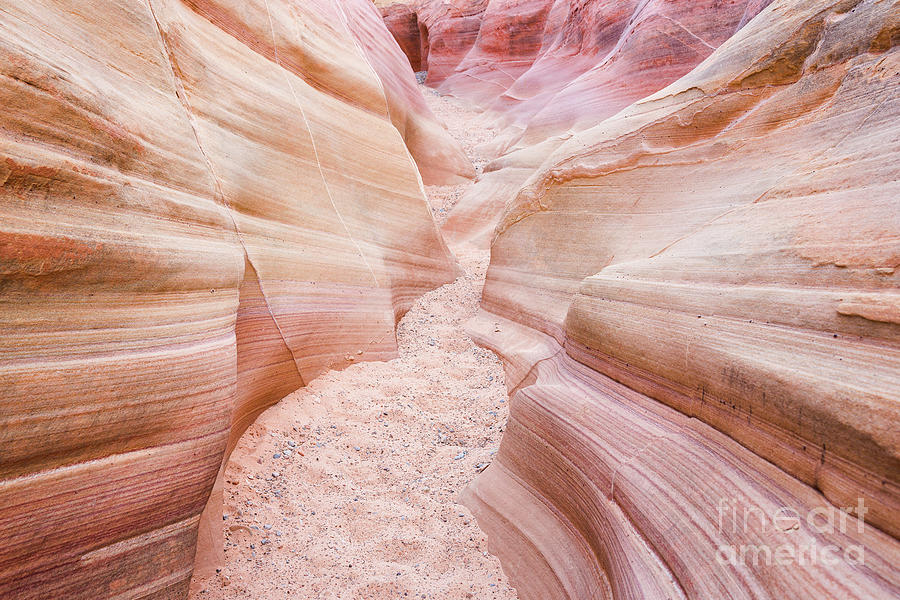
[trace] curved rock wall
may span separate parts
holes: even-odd
[[[477,105],[486,105],[503,93],[524,73],[528,70],[542,49],[545,33],[545,25],[552,3],[545,0],[490,0],[482,16],[480,29],[475,43],[461,62],[457,65],[453,74],[443,81],[439,87],[440,91],[465,98]]]
[[[414,72],[427,71],[427,59],[428,49],[424,33],[420,28],[417,14],[411,4],[393,3],[384,5],[377,2],[383,20],[403,53],[407,58]]]
[[[375,18],[356,29],[347,22],[375,12],[366,2],[117,0],[91,5],[63,0],[4,2],[0,10],[0,91],[4,112],[0,120],[0,484],[0,598],[177,598],[187,594],[200,518],[227,447],[261,410],[325,369],[395,355],[394,324],[416,296],[455,277],[456,267],[433,223],[413,160],[391,118],[402,116],[406,132],[438,127],[419,106],[408,103],[413,73],[388,52],[390,34]]]
[[[614,2],[603,0],[544,0],[536,5],[515,3],[511,6],[497,0],[490,5],[483,22],[480,39],[454,74],[439,87],[440,92],[457,95],[484,106],[493,126],[500,131],[491,148],[501,156],[486,167],[484,176],[452,212],[445,229],[454,240],[487,245],[504,208],[548,154],[572,136],[613,115],[639,99],[653,93],[685,75],[768,4],[768,0],[673,2],[661,0]],[[542,21],[537,24],[540,35],[516,35],[520,21],[529,24],[540,14]],[[481,38],[493,39],[502,33],[516,40],[515,44],[481,44]],[[507,48],[513,48],[511,58],[505,60],[500,57]]]
[[[428,71],[426,82],[431,86],[437,86],[450,76],[476,43],[479,37],[483,16],[490,0],[414,0],[396,3],[390,0],[377,0],[386,23],[401,48],[406,51],[411,63],[417,66],[417,70]],[[418,59],[408,49],[419,47]],[[415,39],[410,39],[409,35],[416,35]]]
[[[467,493],[467,502],[476,511],[523,598],[885,598],[899,595],[900,521],[900,293],[900,160],[900,8],[896,1],[775,1],[685,77],[560,145],[508,206],[494,239],[481,313],[472,324],[479,342],[502,355],[512,393],[511,419],[497,460]]]
[[[348,33],[356,39],[384,86],[391,120],[403,137],[418,166],[424,183],[431,185],[445,185],[458,184],[473,179],[475,174],[472,164],[441,123],[436,120],[423,99],[407,57],[396,44],[392,44],[385,34],[385,26],[377,9],[370,2],[353,2],[339,5],[349,26]]]

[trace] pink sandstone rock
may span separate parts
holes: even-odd
[[[685,77],[558,146],[508,206],[494,239],[481,313],[471,325],[479,342],[502,354],[512,397],[510,422],[496,461],[467,493],[467,503],[476,511],[522,598],[888,598],[900,595],[900,478],[900,297],[897,278],[900,265],[900,95],[898,3],[776,0]]]
[[[486,175],[458,204],[444,229],[451,239],[487,245],[504,207],[546,156],[565,140],[611,116],[637,100],[659,90],[691,70],[765,6],[768,1],[708,2],[670,2],[661,0],[613,2],[603,0],[572,2],[560,0],[551,4],[538,53],[526,71],[509,71],[517,76],[514,82],[505,81],[506,63],[474,47],[453,76],[442,84],[439,90],[484,104],[486,98],[496,98],[486,109],[500,133],[493,145],[496,153],[504,155],[486,168]],[[516,22],[518,6],[506,7],[506,20]],[[536,42],[526,35],[524,44],[534,49]],[[498,92],[495,80],[504,82],[505,93]],[[500,28],[485,21],[484,28]]]
[[[227,450],[259,411],[328,368],[396,355],[394,325],[416,296],[454,278],[456,268],[427,209],[416,167],[391,117],[399,106],[415,130],[428,116],[404,101],[412,71],[393,72],[389,33],[372,18],[352,36],[345,10],[365,15],[364,0],[341,2],[131,0],[97,3],[45,0],[5,4],[0,12],[0,91],[3,107],[0,159],[0,390],[0,598],[180,598],[187,593],[201,516]]]
[[[531,65],[538,56],[543,47],[545,23],[551,3],[546,0],[490,0],[481,19],[481,26],[475,43],[461,62],[457,65],[454,73],[442,82],[438,88],[441,92],[464,98],[479,106],[488,104],[509,88]]]
[[[382,0],[377,0],[389,28],[402,49],[406,50],[411,63],[419,70],[427,70],[427,85],[437,86],[450,75],[475,44],[480,32],[482,16],[490,0],[413,0],[398,3]],[[416,28],[413,29],[408,10],[415,15]],[[418,55],[409,53],[409,49],[419,47]],[[418,29],[417,39],[410,39],[409,35],[415,35]]]
[[[418,72],[427,70],[427,57],[428,53],[427,36],[423,26],[421,30],[417,14],[411,4],[401,3],[392,3],[380,6],[380,11],[385,24],[409,62],[413,71]],[[375,6],[379,6],[378,1]]]

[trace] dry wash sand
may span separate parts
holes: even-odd
[[[457,503],[459,492],[490,462],[498,447],[508,414],[501,366],[494,354],[474,346],[461,327],[477,308],[488,260],[488,253],[454,247],[466,275],[422,297],[399,325],[400,357],[389,362],[359,363],[339,372],[328,372],[263,414],[241,439],[225,471],[225,567],[215,576],[194,582],[191,599],[380,599],[411,598],[438,599],[511,599],[516,597],[469,511]],[[489,135],[459,103],[422,88],[428,102],[480,167],[485,162],[473,149]],[[428,187],[428,195],[439,224],[467,186]]]

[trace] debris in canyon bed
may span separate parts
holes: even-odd
[[[456,252],[468,275],[419,299],[398,326],[399,359],[377,363],[339,361],[345,371],[325,373],[263,414],[242,439],[226,469],[225,511],[233,516],[227,523],[257,524],[259,529],[228,533],[225,565],[232,583],[227,587],[217,580],[202,581],[209,593],[195,598],[226,600],[329,597],[337,585],[348,597],[378,600],[411,597],[515,599],[515,592],[504,580],[496,558],[483,555],[487,542],[469,512],[456,504],[459,494],[488,462],[487,451],[498,446],[507,411],[501,365],[494,354],[474,346],[462,326],[476,311],[488,253],[465,248]],[[433,207],[448,208],[460,198],[460,187],[426,188]],[[302,448],[315,448],[313,460],[294,460]],[[397,583],[394,590],[382,586],[386,577]],[[434,97],[433,102],[454,104],[454,99]],[[286,462],[268,462],[275,453]],[[361,356],[357,350],[347,349],[345,355]]]

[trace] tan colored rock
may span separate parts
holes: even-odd
[[[523,598],[887,598],[900,594],[900,520],[900,343],[897,269],[900,264],[900,95],[897,2],[810,2],[776,1],[684,78],[559,146],[508,207],[494,240],[481,314],[473,325],[480,342],[503,355],[513,396],[511,418],[497,461],[467,494]]]
[[[0,91],[3,107],[0,159],[0,391],[0,596],[7,598],[174,598],[186,595],[200,519],[227,448],[258,412],[325,369],[345,365],[344,356],[364,349],[361,360],[395,355],[394,323],[418,295],[453,278],[456,269],[426,207],[416,167],[389,115],[389,106],[403,106],[402,95],[376,76],[341,13],[348,3],[265,0],[242,2],[155,0],[96,4],[48,0],[5,4],[0,12]]]
[[[355,37],[373,69],[383,85],[391,120],[403,137],[417,164],[424,183],[428,185],[445,185],[458,184],[475,177],[474,168],[458,144],[438,121],[425,103],[417,85],[410,63],[403,51],[390,41],[378,10],[368,2],[337,3],[341,9],[350,34]]]

